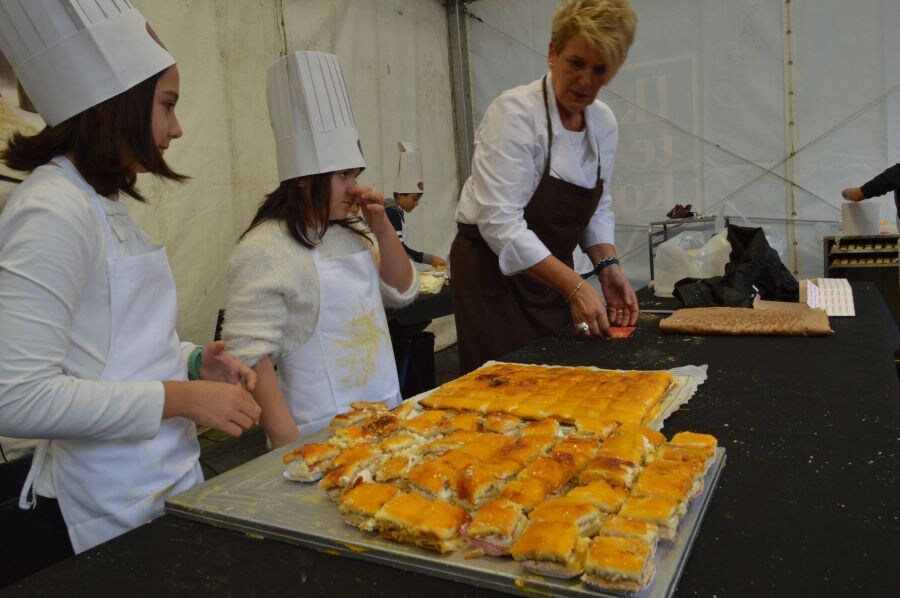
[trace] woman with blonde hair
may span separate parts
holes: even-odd
[[[548,55],[549,72],[535,82],[506,91],[489,106],[477,131],[471,173],[462,191],[457,212],[458,233],[449,254],[454,276],[453,297],[459,342],[461,372],[465,372],[563,326],[570,319],[580,333],[600,338],[608,336],[610,325],[635,325],[639,309],[633,288],[621,270],[614,243],[614,217],[609,185],[618,137],[618,125],[610,108],[596,98],[600,88],[612,79],[625,60],[634,38],[637,18],[627,0],[571,0],[562,4],[555,15]],[[573,269],[572,253],[578,243],[593,262],[603,293],[603,297]]]

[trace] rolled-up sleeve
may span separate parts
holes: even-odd
[[[526,225],[524,211],[534,192],[540,175],[535,173],[535,156],[538,152],[538,141],[533,115],[521,98],[505,94],[490,105],[476,135],[471,177],[467,183],[474,206],[474,216],[482,237],[498,256],[500,269],[506,275],[516,274],[533,266],[550,255],[550,251]]]
[[[79,378],[67,371],[66,363],[75,313],[92,273],[103,266],[104,258],[99,226],[87,201],[61,184],[50,181],[37,186],[25,181],[21,196],[13,195],[0,221],[0,387],[0,434],[20,438],[85,438],[114,440],[152,438],[159,429],[164,401],[164,390],[161,382],[112,382]]]
[[[614,114],[605,105],[598,122],[603,135],[598,140],[598,147],[600,158],[601,176],[604,180],[603,192],[597,207],[582,236],[581,245],[583,249],[602,243],[615,244],[615,215],[612,207],[611,182],[616,150],[618,141],[618,126]]]
[[[418,294],[419,288],[419,277],[412,261],[408,261],[410,270],[412,271],[412,279],[408,288],[401,292],[385,282],[384,280],[379,278],[380,288],[383,303],[386,307],[395,308],[399,308],[408,305],[414,301]]]

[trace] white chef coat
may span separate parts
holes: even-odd
[[[529,268],[549,256],[550,252],[525,223],[524,210],[536,189],[544,170],[549,143],[541,80],[506,91],[489,105],[476,133],[471,173],[462,190],[456,214],[456,222],[477,225],[482,236],[499,258],[499,267],[504,274],[511,275]],[[601,243],[614,243],[615,218],[611,205],[610,183],[618,137],[618,125],[612,110],[598,99],[585,110],[585,140],[590,149],[572,147],[571,137],[566,134],[558,113],[551,76],[547,74],[547,97],[553,132],[553,147],[550,175],[585,188],[593,188],[596,183],[598,158],[604,180],[604,189],[597,208],[582,236],[580,247],[585,248]]]
[[[82,438],[116,440],[153,438],[159,431],[165,391],[160,381],[106,382],[97,380],[108,359],[110,322],[109,292],[101,228],[87,198],[59,167],[49,164],[37,168],[13,193],[0,217],[0,404],[0,435],[31,438]],[[151,246],[144,233],[128,216],[125,205],[103,198],[102,203],[117,241],[117,253],[122,257],[147,253]],[[44,475],[37,482],[37,492],[43,496],[56,497],[52,477]],[[195,345],[182,343],[183,354],[189,354]]]

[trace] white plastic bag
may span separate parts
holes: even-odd
[[[730,256],[731,246],[727,239],[727,233],[723,231],[713,236],[709,241],[704,243],[702,231],[686,231],[658,245],[654,261],[654,295],[661,297],[672,297],[675,283],[684,278],[707,278],[723,275]]]

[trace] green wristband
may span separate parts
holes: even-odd
[[[189,380],[201,380],[200,371],[201,357],[203,349],[200,347],[196,347],[189,356],[188,361],[188,376]]]

